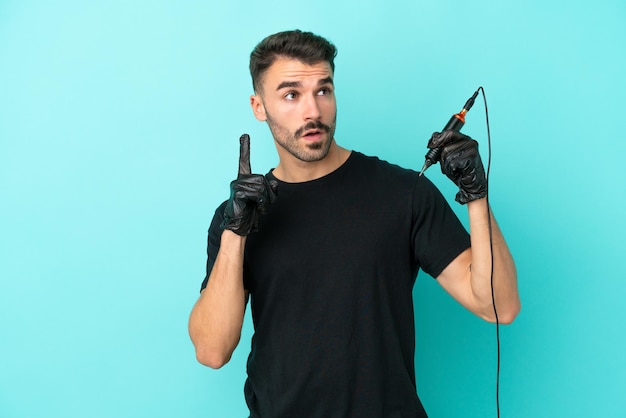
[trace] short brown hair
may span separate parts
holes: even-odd
[[[264,39],[255,47],[250,56],[250,63],[249,67],[255,92],[261,83],[264,74],[277,58],[282,57],[297,59],[308,65],[316,64],[324,61],[329,63],[334,73],[334,59],[337,54],[337,49],[333,44],[324,38],[309,32],[305,32],[298,30],[291,30],[277,33],[269,36]]]

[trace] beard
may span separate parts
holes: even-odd
[[[330,125],[326,125],[319,121],[313,121],[309,122],[292,133],[285,127],[277,123],[266,111],[267,122],[276,143],[290,154],[299,160],[305,162],[313,162],[322,160],[327,156],[334,137],[336,122],[336,115]],[[305,131],[314,129],[319,130],[326,134],[326,138],[316,142],[299,141]]]

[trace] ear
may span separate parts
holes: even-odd
[[[256,119],[262,122],[267,120],[267,118],[264,106],[260,96],[258,94],[250,96],[250,103],[253,112]]]

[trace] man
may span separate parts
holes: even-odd
[[[217,209],[209,231],[207,273],[200,296],[190,316],[189,329],[199,362],[217,369],[226,363],[239,341],[246,303],[250,296],[254,330],[244,394],[252,417],[426,417],[416,391],[414,367],[415,335],[413,317],[412,288],[419,268],[432,275],[463,306],[486,320],[510,324],[520,309],[514,263],[497,224],[488,214],[485,177],[476,142],[462,134],[449,131],[434,134],[428,146],[442,149],[441,168],[459,187],[457,201],[467,204],[471,232],[469,236],[437,189],[425,176],[339,146],[334,139],[336,112],[334,73],[335,46],[313,33],[290,31],[268,36],[252,51],[250,66],[255,93],[249,100],[255,117],[269,125],[279,156],[279,165],[265,176],[250,174],[247,136],[243,136],[239,178],[231,183],[231,197]],[[491,282],[490,218],[493,244],[493,300]]]

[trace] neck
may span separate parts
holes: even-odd
[[[322,177],[334,171],[346,162],[351,153],[350,151],[339,146],[333,141],[327,155],[321,161],[306,162],[292,158],[280,158],[280,162],[273,171],[274,176],[279,180],[290,183],[299,183],[314,180]]]

